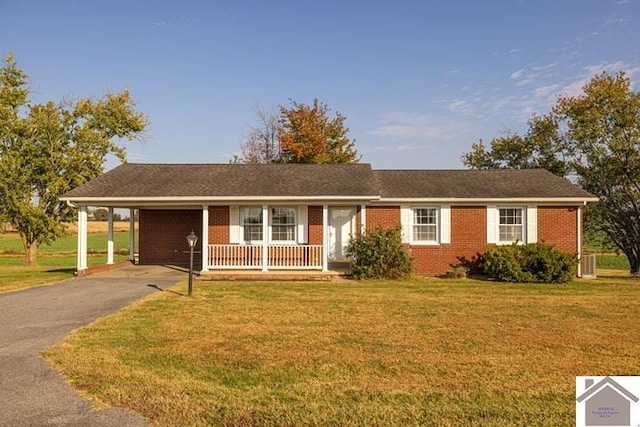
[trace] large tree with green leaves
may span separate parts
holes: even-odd
[[[628,257],[631,274],[640,275],[640,93],[633,91],[629,77],[623,73],[612,75],[603,73],[593,77],[578,96],[560,96],[548,115],[540,119],[552,125],[541,140],[530,140],[531,144],[515,145],[503,151],[501,144],[492,142],[490,150],[475,144],[470,152],[462,156],[463,163],[469,167],[482,169],[498,167],[544,167],[560,175],[572,175],[580,186],[600,198],[600,202],[589,209],[589,223],[606,233],[615,246]],[[539,146],[550,147],[546,155],[537,156]],[[536,128],[534,120],[530,125],[529,136]],[[561,160],[566,166],[564,170],[555,166]],[[539,158],[547,159],[539,162]]]
[[[140,137],[148,123],[147,116],[135,110],[135,105],[128,91],[108,94],[100,99],[80,99],[74,102],[34,104],[29,102],[28,78],[26,74],[17,64],[13,56],[9,55],[0,69],[0,214],[20,235],[25,249],[27,265],[37,265],[37,253],[39,245],[50,242],[65,233],[64,221],[73,220],[73,208],[59,201],[62,194],[102,173],[107,155],[114,155],[121,160],[125,161],[125,149],[117,143],[118,139],[132,140]]]

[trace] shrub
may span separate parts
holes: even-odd
[[[480,257],[480,266],[484,274],[496,279],[511,282],[564,283],[570,281],[575,275],[578,260],[575,255],[564,253],[554,249],[552,245],[537,243],[536,244],[497,246],[489,249]]]
[[[380,225],[374,230],[366,233],[356,238],[351,238],[345,252],[347,256],[352,257],[352,273],[354,278],[361,279],[373,278],[382,279],[401,279],[409,277],[413,270],[413,262],[407,250],[403,245],[401,241],[400,227],[386,228]]]

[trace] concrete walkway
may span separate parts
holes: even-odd
[[[48,364],[40,357],[40,353],[60,341],[73,330],[93,322],[96,318],[113,313],[142,297],[167,288],[188,277],[184,272],[165,267],[129,266],[123,269],[72,280],[54,285],[39,287],[16,292],[0,294],[0,426],[145,426],[145,420],[137,415],[113,408],[94,410],[88,400],[80,398]]]

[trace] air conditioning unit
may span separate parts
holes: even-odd
[[[581,256],[580,263],[581,261],[581,276],[584,278],[596,278],[596,255],[590,255],[586,254]]]

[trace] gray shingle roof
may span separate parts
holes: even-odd
[[[80,197],[220,197],[228,196],[255,197],[338,196],[376,196],[379,192],[374,186],[374,181],[370,164],[317,165],[297,164],[241,165],[235,164],[138,164],[126,163],[67,193],[64,198],[72,199]]]
[[[568,181],[543,169],[526,169],[520,170],[511,169],[507,170],[377,170],[373,171],[382,198],[448,198],[471,199],[521,198],[594,198],[591,194],[574,185]]]
[[[98,199],[173,198],[257,198],[346,198],[375,200],[379,198],[386,199],[505,199],[532,198],[549,199],[558,198],[593,199],[592,195],[563,179],[543,170],[373,170],[369,164],[354,164],[320,165],[296,164],[245,165],[229,164],[138,164],[126,163],[67,193],[62,199],[74,201]]]

